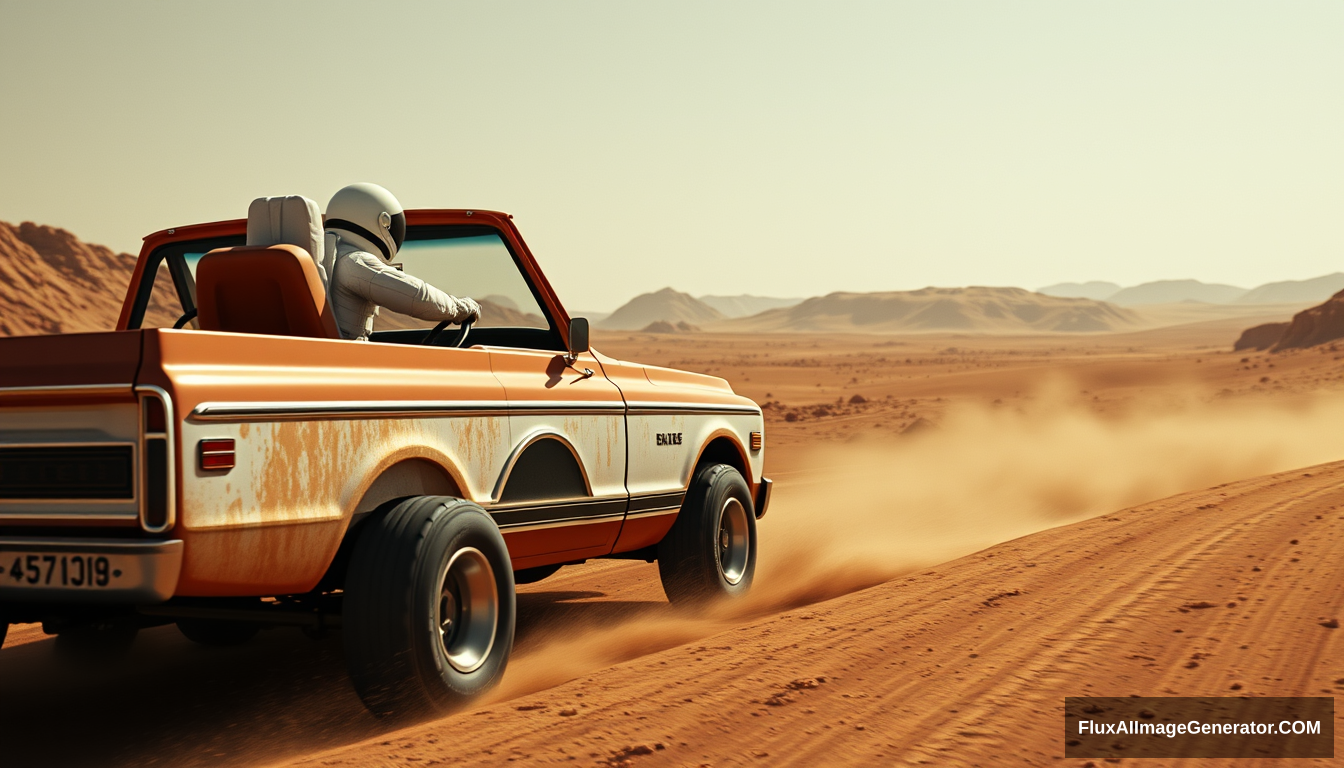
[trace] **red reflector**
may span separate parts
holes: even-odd
[[[163,402],[156,397],[142,397],[142,403],[145,429],[146,433],[166,433],[166,420]]]
[[[235,439],[206,439],[199,442],[199,461],[201,470],[221,470],[230,469],[235,466]]]

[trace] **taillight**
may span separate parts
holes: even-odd
[[[160,532],[172,527],[174,520],[174,481],[172,448],[173,432],[172,404],[166,392],[157,386],[137,386],[141,406],[142,422],[140,461],[140,514],[142,527],[149,532]]]
[[[228,470],[235,466],[235,440],[231,438],[222,438],[218,439],[204,439],[199,442],[199,463],[200,469],[205,471]]]

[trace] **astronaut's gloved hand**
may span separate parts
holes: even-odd
[[[469,322],[474,324],[478,322],[480,318],[481,308],[479,304],[471,298],[464,297],[459,299],[463,306],[453,320],[458,324],[464,324]]]

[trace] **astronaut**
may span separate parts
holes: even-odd
[[[325,222],[326,236],[322,271],[328,280],[328,294],[342,338],[365,341],[369,339],[380,306],[399,313],[428,321],[476,322],[479,318],[480,306],[470,298],[457,298],[390,266],[405,237],[405,218],[402,206],[388,190],[372,183],[356,183],[339,190],[327,205]]]

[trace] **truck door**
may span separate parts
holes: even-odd
[[[496,491],[496,503],[491,510],[506,537],[517,568],[553,561],[560,552],[575,560],[610,553],[619,533],[628,501],[625,486],[626,456],[625,405],[619,389],[603,375],[601,366],[591,354],[581,354],[571,367],[558,350],[491,349],[492,368],[508,399],[513,450]],[[537,563],[526,562],[528,557],[538,557]]]
[[[483,503],[503,531],[516,569],[609,554],[619,533],[627,503],[624,404],[620,391],[604,376],[601,366],[591,354],[581,355],[572,367],[565,364],[563,340],[515,252],[523,247],[506,239],[507,221],[496,215],[477,212],[469,219],[452,224],[410,227],[398,258],[406,271],[455,296],[474,298],[482,307],[481,316],[462,344],[488,353],[494,376],[503,388],[509,415],[508,446],[501,466],[492,467],[494,478],[489,500]],[[383,313],[380,322],[422,328],[428,324]],[[443,335],[452,342],[456,331],[450,330]]]

